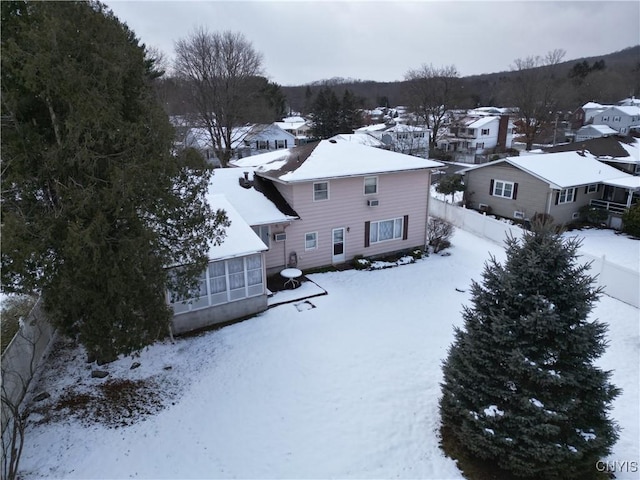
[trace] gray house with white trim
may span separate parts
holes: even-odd
[[[568,223],[578,219],[580,208],[587,204],[608,210],[610,216],[609,221],[611,226],[619,226],[619,216],[637,200],[640,192],[640,177],[635,177],[603,163],[587,152],[574,151],[507,158],[463,170],[466,188],[467,205],[472,208],[493,213],[499,216],[516,220],[531,219],[537,212],[551,215],[557,223]]]

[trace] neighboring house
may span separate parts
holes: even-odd
[[[295,145],[306,143],[312,136],[311,127],[309,123],[303,117],[297,116],[287,117],[279,122],[275,122],[280,128],[290,133],[294,136],[296,141]]]
[[[601,137],[582,141],[559,145],[544,149],[548,153],[554,153],[568,151],[586,151],[597,158],[600,161],[616,168],[626,173],[634,175],[640,175],[640,138],[629,136],[623,137],[615,134],[615,136]]]
[[[618,132],[610,127],[606,125],[585,125],[577,130],[575,133],[575,142],[581,142],[587,140],[601,137],[605,137],[618,134]]]
[[[375,136],[363,133],[358,134],[339,134],[332,137],[328,140],[344,141],[351,142],[366,146],[378,148],[383,148],[387,149],[387,145],[377,138]]]
[[[295,145],[295,137],[291,134],[283,130],[275,124],[253,124],[232,129],[231,141],[232,157],[242,157],[273,150],[290,148]],[[197,149],[203,156],[208,161],[216,166],[220,165],[216,158],[210,135],[206,128],[190,128],[186,134],[184,144],[187,147],[191,147]]]
[[[275,123],[271,124],[265,125],[260,124],[252,126],[250,130],[242,137],[242,144],[236,147],[238,157],[242,157],[274,150],[285,149],[295,146],[296,142],[296,137],[291,133],[284,130]]]
[[[441,163],[346,141],[324,140],[284,151],[258,155],[233,162],[240,178],[245,170],[253,167],[253,180],[272,185],[298,217],[271,234],[272,244],[266,255],[267,270],[270,275],[291,264],[303,269],[308,269],[349,262],[357,255],[378,256],[425,246],[431,169],[441,167]]]
[[[355,134],[365,134],[375,138],[384,144],[386,149],[396,152],[428,158],[429,154],[429,129],[423,126],[410,125],[399,123],[391,126],[383,123],[380,123],[359,128],[355,130]]]
[[[612,106],[601,111],[593,116],[592,123],[595,125],[607,125],[621,134],[628,134],[631,126],[632,127],[640,125],[640,106]]]
[[[564,224],[578,219],[580,208],[588,204],[609,210],[609,225],[615,228],[620,227],[620,215],[635,202],[640,191],[640,177],[634,177],[601,162],[589,153],[573,151],[516,157],[510,157],[463,170],[468,206],[483,211],[488,211],[502,217],[519,220],[531,219],[537,212],[551,215],[557,223]]]
[[[610,105],[605,105],[594,102],[588,102],[573,112],[571,116],[570,125],[573,130],[577,130],[585,125],[589,123],[593,123],[592,120],[595,115],[612,106]]]
[[[266,246],[254,232],[224,195],[209,195],[208,200],[213,207],[225,210],[228,218],[232,222],[226,229],[226,236],[222,244],[210,246],[208,267],[201,275],[197,292],[186,298],[179,298],[171,292],[167,292],[167,300],[175,313],[171,323],[171,329],[174,335],[208,327],[212,325],[231,321],[263,311],[267,309],[267,297],[265,259]]]
[[[439,149],[452,155],[455,161],[467,163],[481,163],[486,161],[486,155],[511,148],[513,139],[514,125],[508,114],[497,115],[485,114],[477,112],[455,120],[448,126],[448,133],[436,140]]]

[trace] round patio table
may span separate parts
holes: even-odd
[[[289,286],[293,289],[297,287],[300,283],[297,279],[302,276],[302,270],[295,268],[286,268],[281,271],[280,274],[283,277],[287,279],[284,285],[285,287]]]

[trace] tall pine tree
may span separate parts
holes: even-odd
[[[442,397],[440,403],[443,443],[448,452],[477,465],[490,464],[507,472],[506,476],[541,479],[597,478],[596,461],[608,454],[617,437],[617,427],[607,414],[619,390],[609,382],[610,374],[596,367],[593,362],[605,351],[606,325],[586,318],[602,291],[593,286],[594,278],[587,274],[589,266],[577,261],[577,239],[564,239],[548,225],[538,225],[519,241],[511,237],[506,242],[507,258],[503,266],[493,258],[485,265],[482,284],[472,283],[472,307],[463,308],[464,328],[455,330],[455,338],[443,367]]]
[[[166,334],[171,314],[166,302],[167,283],[182,293],[193,287],[205,266],[210,239],[223,236],[224,212],[213,213],[205,198],[209,174],[194,175],[172,153],[173,131],[150,86],[157,74],[134,34],[99,2],[2,2],[2,260],[2,289],[24,292],[39,291],[53,323],[83,343],[91,356],[104,360],[137,350]],[[176,275],[168,276],[166,266],[183,265]]]

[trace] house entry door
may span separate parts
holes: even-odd
[[[332,263],[341,263],[345,261],[345,230],[344,226],[339,228],[333,229],[332,234]]]

